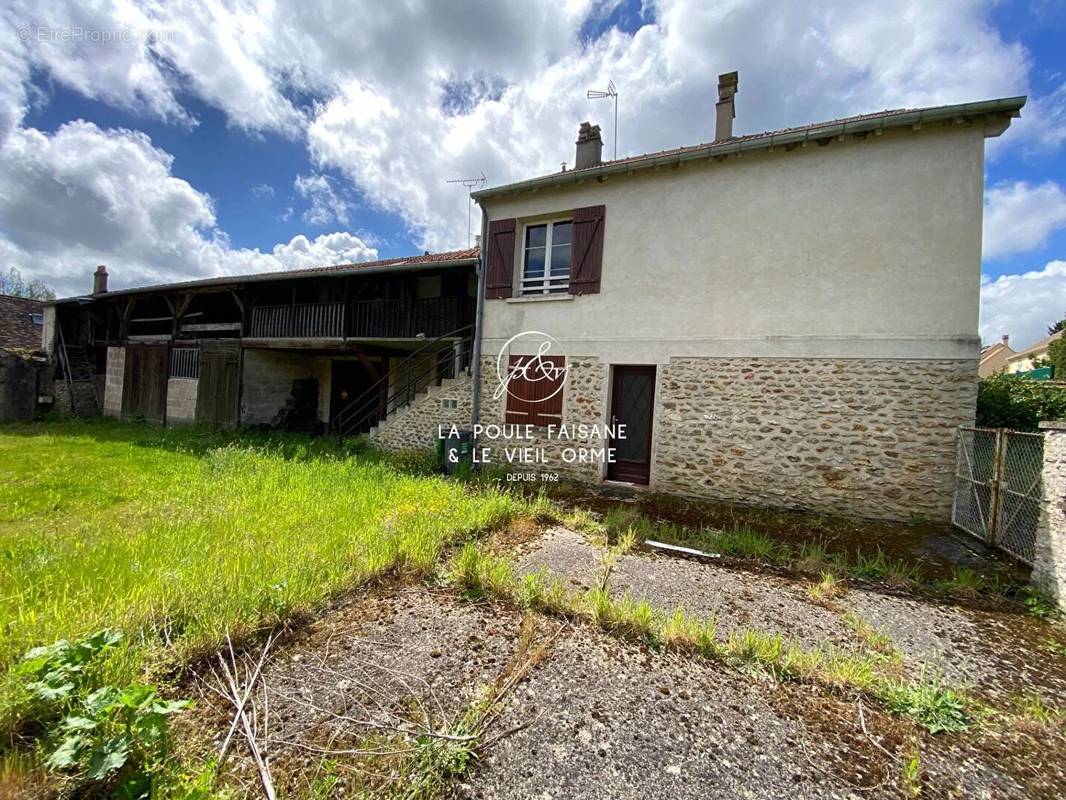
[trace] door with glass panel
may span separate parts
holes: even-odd
[[[608,464],[608,479],[647,485],[649,481],[652,441],[656,367],[652,365],[627,366],[617,365],[612,368],[611,429],[624,424],[624,433],[610,438],[610,446],[615,450],[613,462]]]

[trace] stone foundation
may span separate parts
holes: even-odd
[[[973,423],[976,395],[976,361],[682,358],[660,367],[656,405],[656,424],[652,474],[652,488],[754,505],[903,520],[919,516],[938,522],[950,521],[957,427]]]
[[[461,430],[468,430],[471,422],[472,406],[472,380],[468,374],[458,378],[445,380],[441,386],[429,386],[424,395],[417,396],[411,404],[401,409],[379,424],[370,435],[370,439],[380,446],[392,450],[417,449],[435,446],[438,435],[439,426],[456,426]]]
[[[1040,515],[1036,533],[1035,555],[1031,581],[1041,591],[1053,598],[1062,610],[1066,611],[1066,422],[1042,423],[1044,434],[1042,486],[1043,492]]]
[[[196,411],[199,379],[179,378],[169,378],[167,386],[167,398],[166,421],[167,426],[190,424],[196,422]]]

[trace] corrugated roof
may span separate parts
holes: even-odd
[[[325,274],[357,274],[363,272],[382,272],[404,267],[420,267],[430,265],[454,265],[476,261],[479,256],[479,247],[460,250],[370,261],[267,272],[232,275],[174,283],[153,285],[110,291],[105,294],[64,298],[53,302],[59,303],[72,302],[89,298],[95,299],[154,291],[189,289],[207,286],[225,286],[267,280],[313,277]]]
[[[782,146],[850,134],[875,131],[952,119],[1001,114],[1017,116],[1027,100],[1025,95],[970,103],[911,109],[894,109],[735,137],[623,158],[580,169],[567,170],[497,187],[490,187],[471,194],[477,200],[501,194],[518,192],[544,186],[575,182],[591,177],[664,165],[697,158],[724,156],[742,151]]]

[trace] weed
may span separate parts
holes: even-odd
[[[902,657],[888,633],[882,628],[876,628],[864,618],[854,611],[848,611],[844,616],[845,622],[851,627],[866,649],[898,663],[902,661]]]
[[[745,558],[750,558],[770,562],[774,562],[782,559],[785,553],[782,547],[766,535],[750,529],[738,527],[730,530],[718,531],[712,534],[711,538],[716,549],[725,554]]]
[[[922,795],[922,780],[924,772],[921,761],[920,752],[916,742],[909,741],[905,747],[902,757],[901,789],[907,797],[918,798]]]
[[[689,615],[679,606],[666,620],[660,633],[660,639],[664,646],[683,652],[697,652],[708,657],[716,656],[719,648],[716,638],[717,623],[715,618],[703,621]]]
[[[951,578],[941,583],[941,589],[965,597],[976,597],[985,587],[985,581],[982,575],[970,567],[955,567],[952,572]]]
[[[782,637],[778,634],[748,628],[738,631],[730,631],[724,650],[726,656],[733,660],[758,666],[771,670],[779,662],[784,650],[784,642]]]
[[[1027,610],[1033,616],[1045,620],[1051,620],[1057,618],[1060,613],[1059,609],[1053,600],[1030,586],[1024,588],[1024,600]]]
[[[848,591],[847,583],[836,576],[832,571],[822,571],[819,582],[808,585],[807,590],[808,595],[813,602],[826,606],[833,606],[837,600],[846,595]]]
[[[825,573],[827,565],[831,563],[831,557],[824,543],[816,540],[804,542],[800,547],[793,566],[799,571],[811,573]]]
[[[851,563],[850,571],[855,577],[874,580],[882,579],[889,571],[888,560],[879,546],[873,555],[869,555],[857,549],[854,558]]]
[[[1018,714],[1025,719],[1040,725],[1057,725],[1066,723],[1066,709],[1057,708],[1045,704],[1042,697],[1035,693],[1025,693],[1014,698],[1014,706]]]
[[[1044,647],[1050,652],[1057,655],[1066,657],[1066,643],[1057,640],[1049,637]]]
[[[939,678],[927,679],[924,669],[918,681],[906,683],[887,682],[880,689],[881,698],[890,711],[912,717],[932,734],[961,732],[968,729],[972,722],[967,710],[967,700],[954,690],[942,686]]]

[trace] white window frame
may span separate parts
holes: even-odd
[[[522,236],[520,241],[521,255],[519,270],[520,296],[529,296],[559,294],[564,294],[568,292],[573,267],[572,256],[569,270],[565,276],[551,276],[551,263],[552,235],[555,225],[561,223],[571,223],[571,248],[573,233],[573,217],[563,216],[557,218],[531,221],[523,225]],[[538,278],[525,278],[528,228],[546,225],[544,276]]]

